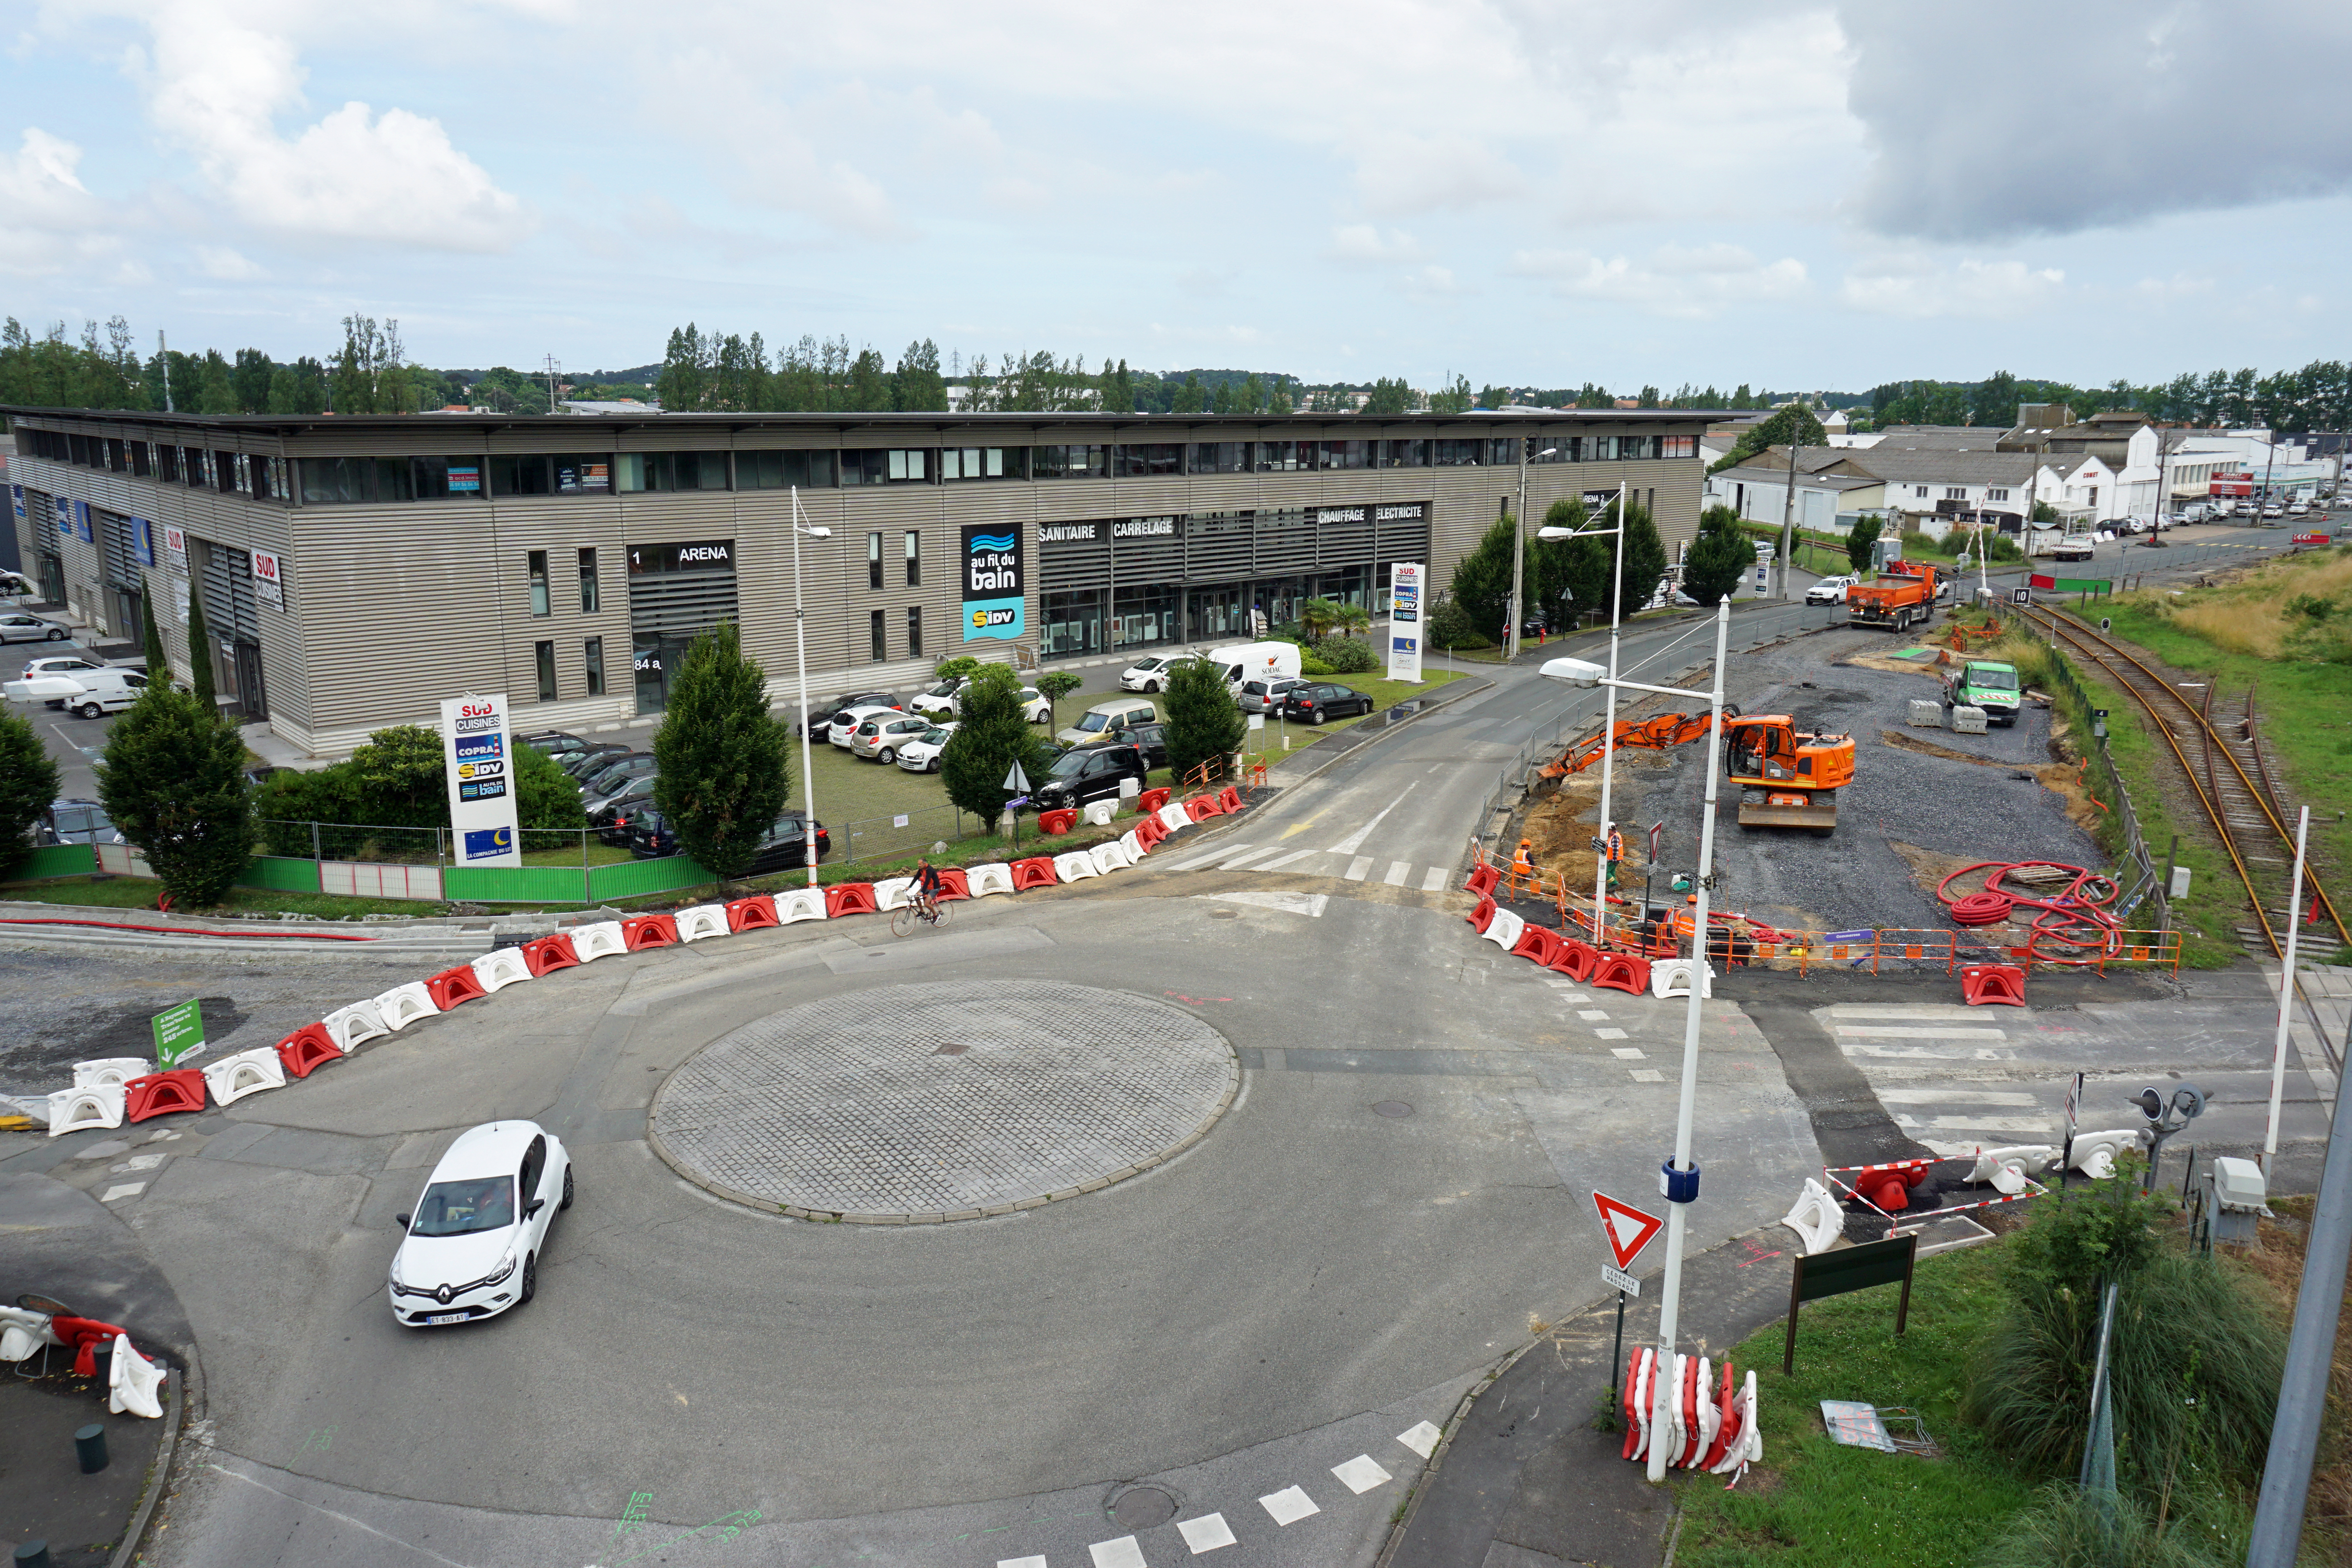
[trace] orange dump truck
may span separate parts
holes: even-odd
[[[1855,585],[1846,590],[1845,602],[1851,625],[1905,630],[1914,625],[1924,625],[1932,618],[1938,590],[1937,569],[1931,564],[1906,560],[1889,561],[1882,575],[1874,582]]]

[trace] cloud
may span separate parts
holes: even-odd
[[[1641,261],[1623,256],[1604,258],[1581,250],[1521,251],[1514,257],[1509,269],[1517,275],[1548,279],[1560,295],[1630,305],[1654,314],[1688,319],[1711,317],[1737,304],[1791,298],[1802,293],[1809,279],[1804,263],[1791,257],[1765,264],[1746,248],[1723,242],[1694,247],[1664,244]]]
[[[1376,225],[1360,224],[1334,227],[1328,257],[1345,262],[1384,263],[1407,262],[1421,259],[1424,252],[1413,235],[1393,228],[1383,233]]]
[[[200,245],[194,248],[198,264],[206,276],[225,281],[257,279],[267,276],[265,270],[235,249],[229,247]]]
[[[1920,256],[1891,257],[1856,267],[1843,280],[1839,296],[1851,308],[1869,313],[1910,318],[2005,319],[2024,315],[2054,300],[2063,291],[2065,273],[2057,268],[2033,268],[2016,259],[1987,262],[1967,258],[1948,268]]]
[[[0,272],[21,276],[40,276],[84,266],[115,249],[114,214],[85,187],[77,170],[83,154],[80,147],[37,128],[27,128],[14,156],[0,156],[0,208],[8,217],[0,226]]]
[[[2219,210],[2352,191],[2352,102],[2333,79],[2352,49],[2352,7],[2317,5],[2237,5],[2220,0],[2177,0],[2153,6],[2129,0],[2077,0],[2057,6],[2000,4],[1966,13],[1842,0],[1838,12],[1853,55],[1848,105],[1864,127],[1873,155],[1855,207],[1864,224],[1883,235],[1975,243],[2136,224],[2166,214]],[[1948,87],[1959,95],[1929,103],[1922,91]],[[2244,96],[2252,82],[2267,79],[2278,89]]]

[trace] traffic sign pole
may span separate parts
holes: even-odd
[[[1605,1240],[1616,1262],[1616,1267],[1602,1266],[1602,1279],[1617,1289],[1617,1308],[1610,1395],[1622,1402],[1622,1350],[1625,1303],[1629,1294],[1639,1295],[1639,1281],[1629,1274],[1633,1259],[1659,1232],[1664,1221],[1595,1190],[1592,1196],[1601,1222]]]

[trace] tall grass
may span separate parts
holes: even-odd
[[[2244,1561],[2239,1517],[2210,1524],[2201,1518],[2157,1520],[2131,1497],[2103,1499],[2064,1482],[2048,1487],[2031,1508],[2014,1516],[1980,1560],[1981,1568],[2223,1568]]]
[[[2268,563],[2230,584],[2174,594],[2144,590],[2119,599],[2117,609],[2126,602],[2222,649],[2263,659],[2293,658],[2352,663],[2352,546]]]

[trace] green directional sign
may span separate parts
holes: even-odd
[[[205,1042],[199,1001],[193,998],[152,1016],[156,1059],[162,1071],[173,1070],[185,1058],[203,1051]]]

